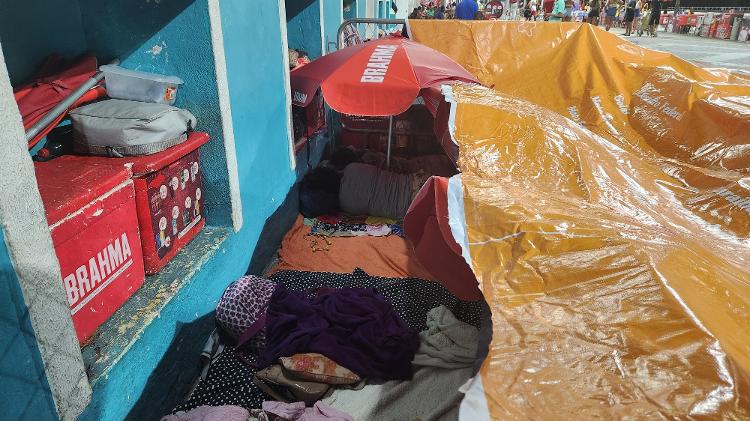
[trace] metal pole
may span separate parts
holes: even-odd
[[[340,26],[337,32],[337,37],[336,41],[339,50],[343,47],[342,42],[342,35],[344,30],[347,25],[352,24],[364,23],[383,24],[393,24],[391,25],[405,24],[406,21],[403,19],[392,19],[370,18],[353,18],[344,21]]]
[[[25,136],[27,142],[32,139],[45,128],[62,114],[83,95],[89,90],[98,84],[104,77],[103,72],[99,71],[95,73],[95,75],[76,89],[68,96],[54,107],[43,117],[26,131]],[[115,59],[109,64],[119,65],[119,59]]]
[[[388,141],[387,148],[387,158],[386,163],[388,169],[390,166],[391,146],[392,140],[393,118],[393,116],[390,116],[389,119]]]

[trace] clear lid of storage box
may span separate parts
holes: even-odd
[[[183,84],[183,80],[179,77],[162,75],[148,72],[126,69],[116,65],[102,65],[99,69],[106,73],[112,73],[117,75],[137,78],[150,80],[158,82],[176,84]]]

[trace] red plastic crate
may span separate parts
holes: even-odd
[[[325,117],[324,101],[321,92],[318,91],[309,105],[304,109],[306,126],[305,131],[305,135],[308,137],[312,136],[326,126]]]
[[[306,107],[292,106],[293,118],[293,125],[295,141],[311,137],[326,126],[325,115],[324,100],[319,90],[310,102]]]
[[[140,229],[145,270],[148,275],[157,273],[186,245],[203,229],[205,223],[199,147],[209,141],[208,133],[192,132],[185,142],[161,152],[152,155],[112,159],[111,162],[121,165],[127,165],[132,169],[136,195],[137,212]]]
[[[48,162],[35,163],[36,176],[61,271],[62,281],[66,291],[72,318],[79,341],[83,343],[143,284],[145,278],[136,210],[134,186],[129,169],[125,167],[113,167],[103,158],[64,156]]]

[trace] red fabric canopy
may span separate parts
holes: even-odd
[[[405,235],[412,245],[418,260],[430,273],[437,280],[456,297],[463,300],[478,300],[482,298],[475,275],[462,256],[460,246],[453,237],[449,224],[447,190],[448,192],[448,178],[433,176],[424,185],[412,203],[404,219],[404,227]]]
[[[308,105],[319,87],[330,108],[345,114],[367,116],[387,116],[400,114],[406,111],[424,88],[436,87],[450,81],[462,81],[472,83],[479,83],[476,78],[462,67],[443,54],[406,38],[392,37],[351,46],[317,59],[306,65],[291,72],[291,83],[294,105],[303,106]]]
[[[42,65],[34,81],[15,90],[14,95],[24,126],[27,130],[40,120],[53,108],[71,94],[74,90],[94,76],[97,70],[97,58],[92,54],[86,54],[69,63],[56,55],[49,56]],[[88,91],[71,105],[68,110],[105,96],[106,90],[101,86],[96,86]],[[67,113],[62,113],[28,142],[28,148],[31,149],[55,127],[64,118]]]
[[[67,66],[63,60],[56,56],[49,57],[43,65],[35,81],[16,90],[14,94],[26,130],[40,119],[51,109],[82,84],[95,75],[97,68],[97,61],[95,56],[88,54],[77,58],[72,64]]]

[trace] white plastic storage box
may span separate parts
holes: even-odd
[[[145,72],[126,69],[115,65],[104,65],[99,68],[104,74],[107,92],[109,97],[118,99],[131,100],[154,103],[159,103],[172,105],[175,102],[178,86],[184,82],[176,76],[167,76]]]

